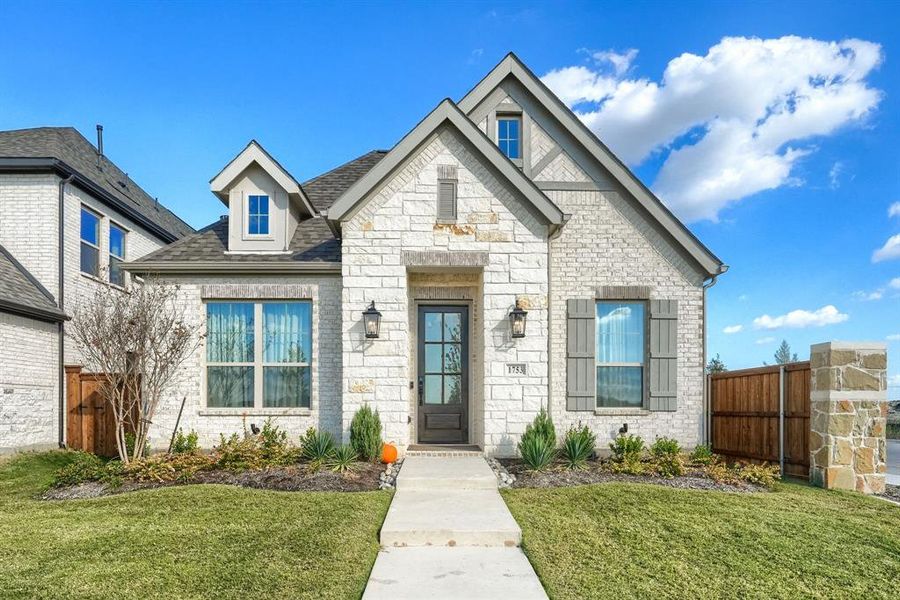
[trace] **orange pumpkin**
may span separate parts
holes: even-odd
[[[382,450],[382,462],[386,464],[390,464],[396,462],[398,455],[397,447],[390,443],[384,443]]]

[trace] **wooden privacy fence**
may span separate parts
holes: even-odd
[[[719,373],[709,376],[711,431],[710,438],[713,452],[734,459],[781,464],[782,474],[805,478],[809,476],[810,362],[802,362]]]
[[[66,366],[66,402],[67,406],[66,439],[69,448],[90,452],[100,456],[113,457],[118,456],[116,437],[115,417],[112,409],[97,390],[107,375],[100,373],[83,373],[81,366]]]

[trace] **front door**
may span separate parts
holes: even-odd
[[[418,310],[418,374],[417,381],[418,403],[418,440],[422,443],[468,443],[468,376],[469,364],[468,341],[468,306],[443,306],[421,305]]]

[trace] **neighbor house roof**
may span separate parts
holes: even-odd
[[[0,311],[17,314],[45,321],[57,322],[69,318],[57,306],[51,294],[32,276],[30,272],[13,257],[6,248],[0,245]]]
[[[125,265],[126,270],[137,273],[164,272],[216,273],[293,272],[300,271],[333,272],[340,273],[341,250],[339,241],[334,236],[325,220],[319,217],[305,220],[299,223],[292,238],[287,252],[267,254],[261,253],[240,253],[228,252],[228,218],[223,216],[220,220],[191,235]]]
[[[402,162],[418,148],[440,127],[446,124],[453,126],[490,164],[501,177],[507,180],[548,224],[559,225],[565,221],[561,210],[515,165],[498,148],[450,99],[445,99],[388,152],[386,156],[336,200],[327,212],[329,220],[338,221],[346,218],[370,192],[383,182]]]
[[[74,183],[166,242],[174,241],[194,231],[191,227],[146,192],[105,156],[101,157],[99,163],[97,149],[73,127],[43,127],[0,132],[0,171],[26,172],[54,171],[64,176],[75,174]]]
[[[583,146],[639,203],[646,211],[698,264],[710,276],[721,274],[727,269],[723,262],[704,245],[625,165],[606,145],[601,142],[547,86],[513,53],[510,53],[459,102],[459,108],[469,114],[508,77],[513,77],[550,112],[575,140]]]

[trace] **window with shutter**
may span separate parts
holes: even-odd
[[[569,299],[567,303],[567,411],[593,411],[595,407],[596,389],[595,338],[595,305],[593,299]]]
[[[677,300],[651,300],[650,305],[650,345],[649,372],[650,392],[648,402],[648,408],[653,411],[676,411],[677,404]]]

